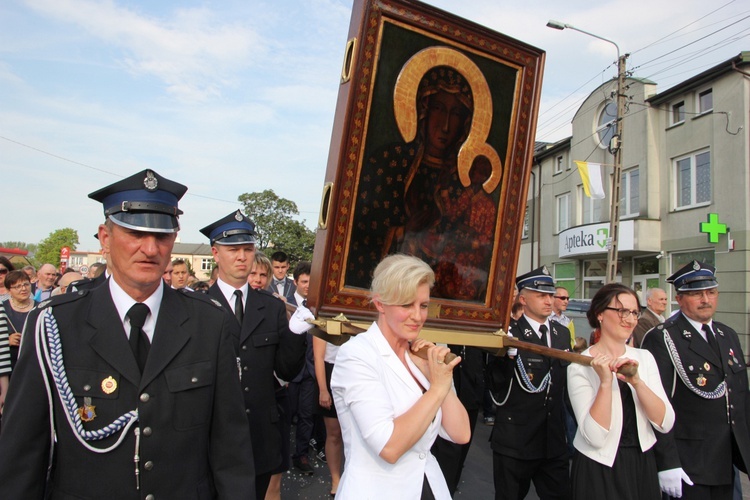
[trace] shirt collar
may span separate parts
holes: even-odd
[[[131,307],[137,302],[122,289],[115,279],[108,279],[110,293],[125,331],[129,333],[130,325],[130,321],[126,316]],[[160,285],[156,289],[147,299],[142,302],[148,306],[150,311],[143,326],[144,333],[152,340],[164,292],[163,288],[164,284],[160,281]]]
[[[240,288],[236,288],[233,286],[225,282],[219,277],[216,282],[220,290],[224,296],[227,302],[230,306],[234,313],[234,305],[235,301],[234,294],[235,290],[242,290],[243,300],[247,300],[248,292],[249,287],[246,281]]]

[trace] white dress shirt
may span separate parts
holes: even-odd
[[[237,288],[222,281],[221,278],[217,278],[216,282],[220,290],[221,291],[230,307],[232,313],[235,314],[235,303],[236,301],[234,293]],[[243,307],[247,300],[249,287],[246,282],[242,287],[238,288],[242,293]]]
[[[130,320],[126,316],[131,307],[137,302],[131,297],[118,285],[114,278],[108,280],[110,293],[127,336],[130,337]],[[153,337],[163,295],[163,284],[156,288],[156,291],[143,302],[149,307],[150,312],[147,316],[144,324],[142,328],[151,343],[153,343]]]

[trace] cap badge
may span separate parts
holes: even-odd
[[[234,217],[236,221],[240,222],[244,219],[243,218],[242,214],[238,211],[235,213],[235,217]]]
[[[548,270],[545,265],[545,267],[543,267],[542,271],[544,275],[550,275],[550,274],[549,270]]]
[[[697,271],[701,268],[699,263],[696,261],[694,261],[693,264],[693,269]]]
[[[149,170],[146,175],[144,182],[144,186],[147,190],[151,191],[155,191],[158,186],[158,181],[155,176],[153,172]]]

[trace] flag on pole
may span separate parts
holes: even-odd
[[[594,199],[601,199],[605,198],[605,194],[603,185],[601,164],[587,162],[575,161],[580,175],[583,182],[583,187],[586,195]]]

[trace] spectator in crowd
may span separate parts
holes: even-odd
[[[53,296],[66,293],[70,285],[84,279],[83,275],[81,273],[74,271],[63,273],[57,283],[57,287],[53,290],[52,295]]]
[[[287,388],[288,382],[278,378],[274,372],[275,382],[275,395],[279,416],[279,421],[281,440],[281,450],[282,460],[279,466],[272,470],[268,488],[264,500],[281,500],[281,483],[283,474],[289,470],[291,462],[290,456],[291,411]],[[261,293],[271,293],[266,290],[272,273],[271,261],[261,251],[256,251],[254,260],[248,278],[248,285]]]
[[[633,332],[632,345],[635,347],[641,347],[642,339],[649,330],[659,324],[663,323],[666,319],[664,316],[667,306],[667,296],[664,290],[657,288],[648,288],[645,295],[647,307],[641,316]]]
[[[307,347],[305,355],[305,363],[301,370],[289,383],[288,390],[293,419],[296,415],[295,444],[292,459],[293,466],[305,475],[312,475],[314,471],[308,457],[311,438],[315,437],[315,444],[320,443],[320,449],[324,448],[325,436],[321,429],[322,423],[318,424],[317,433],[315,427],[316,421],[313,411],[315,404],[315,389],[316,385],[312,338],[312,334],[306,333],[307,339]],[[311,266],[310,262],[298,262],[293,272],[295,290],[293,296],[289,298],[288,302],[296,306],[305,317],[312,317],[312,313],[308,310],[306,301],[310,283]]]
[[[27,274],[22,271],[12,271],[4,277],[4,284],[10,292],[10,297],[6,300],[0,303],[0,316],[4,316],[7,326],[8,343],[10,352],[10,365],[11,369],[15,368],[18,356],[19,349],[21,342],[22,333],[27,316],[37,303],[33,299],[31,292],[31,284]]]
[[[415,257],[396,254],[384,258],[375,269],[371,289],[371,299],[377,311],[377,319],[368,330],[345,343],[338,352],[331,380],[331,387],[346,451],[346,465],[336,494],[337,498],[345,500],[362,498],[362,491],[380,498],[451,498],[439,464],[429,451],[438,433],[459,444],[468,442],[470,435],[468,416],[452,387],[452,371],[461,361],[460,356],[447,363],[448,348],[435,345],[418,338],[426,319],[434,273],[428,265]],[[423,348],[427,350],[427,360],[412,354]]]
[[[262,290],[267,289],[269,281],[272,275],[272,265],[270,260],[263,253],[258,251],[255,256],[248,278],[248,283],[254,290]],[[278,297],[278,294],[274,293],[274,295]]]
[[[629,347],[627,343],[640,315],[638,297],[633,290],[619,283],[610,283],[600,288],[593,298],[587,316],[590,326],[601,331],[600,341],[585,353],[594,358],[590,366],[571,364],[568,368],[568,388],[578,427],[574,442],[577,452],[574,456],[571,473],[572,497],[577,499],[638,500],[659,500],[661,496],[653,447],[656,442],[655,430],[661,433],[669,432],[675,421],[675,414],[663,388],[654,357],[647,351]],[[633,374],[616,373],[623,367],[636,368]]]
[[[339,347],[320,338],[312,336],[315,371],[315,378],[317,385],[317,404],[315,410],[316,414],[322,416],[325,427],[325,452],[326,460],[331,476],[331,486],[330,493],[333,497],[336,494],[341,477],[343,467],[344,451],[341,430],[332,396],[330,383],[336,357]],[[308,317],[313,318],[311,312]]]
[[[553,311],[549,319],[557,322],[569,329],[571,337],[571,348],[575,339],[575,326],[571,319],[565,313],[569,303],[570,298],[568,290],[565,287],[557,286],[555,292],[553,303]]]
[[[173,289],[183,289],[192,290],[187,286],[191,276],[188,269],[187,263],[182,259],[174,259],[172,262],[172,281],[171,285]]]
[[[28,265],[23,267],[23,271],[28,275],[32,285],[32,291],[34,291],[33,289],[37,281],[37,275],[35,267],[32,265]]]
[[[49,298],[54,288],[57,277],[57,269],[51,264],[43,264],[39,269],[37,273],[37,288],[34,297],[35,302],[40,302]]]
[[[212,286],[216,281],[218,277],[219,273],[218,265],[214,265],[214,266],[211,271],[209,281],[209,285]]]
[[[294,284],[293,279],[289,278],[287,274],[290,267],[289,257],[284,251],[276,251],[271,256],[273,271],[273,278],[268,289],[273,293],[277,293],[280,298],[285,301],[293,299],[296,288]]]
[[[92,279],[94,279],[106,273],[107,265],[103,262],[94,262],[89,268],[86,277]]]
[[[0,301],[6,300],[10,297],[10,293],[8,289],[4,286],[4,280],[8,273],[14,270],[14,267],[8,258],[4,256],[0,256]]]
[[[169,261],[165,269],[162,276],[163,280],[167,285],[171,287],[172,283],[172,278],[173,266],[171,261]]]

